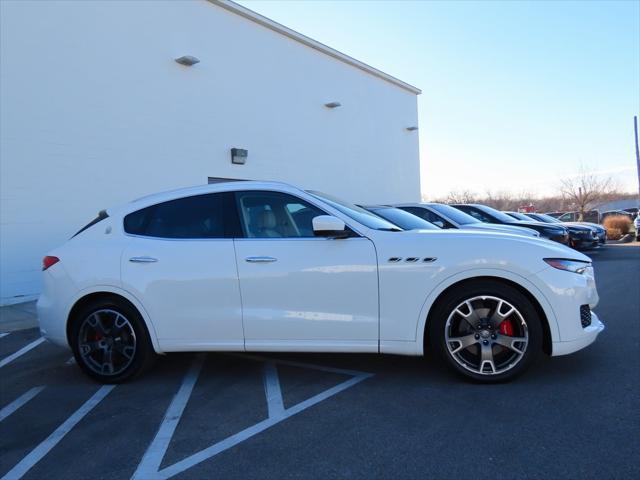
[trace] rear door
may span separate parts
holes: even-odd
[[[372,241],[356,234],[350,238],[338,239],[314,237],[311,219],[327,213],[302,199],[285,193],[266,191],[235,192],[243,237],[235,241],[237,262],[242,296],[246,350],[367,351],[378,351],[378,289],[376,253]]]
[[[123,286],[140,300],[151,318],[161,348],[165,351],[196,350],[243,350],[243,338],[240,295],[235,261],[234,246],[228,218],[228,214],[233,205],[232,193],[213,193],[182,198],[158,204],[127,215],[124,221],[125,234],[130,238],[121,260]]]

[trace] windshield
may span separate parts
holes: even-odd
[[[428,229],[431,230],[439,230],[439,228],[428,222],[412,214],[400,209],[391,207],[369,207],[368,210],[385,219],[391,222],[404,230]]]
[[[524,221],[532,221],[533,219],[521,213],[517,212],[508,212],[508,216],[509,215],[519,220]]]
[[[490,215],[500,222],[505,223],[514,223],[514,218],[500,211],[488,206],[482,205],[476,205],[476,209],[477,208],[486,213]]]
[[[534,217],[534,218],[547,223],[563,223],[560,221],[556,218],[546,214],[542,214],[536,213]]]
[[[402,231],[402,229],[378,216],[360,207],[338,199],[334,197],[320,192],[312,191],[306,191],[310,194],[340,211],[342,213],[371,229],[387,231]]]
[[[481,223],[480,221],[473,217],[455,208],[445,204],[428,204],[428,206],[437,212],[448,218],[454,222],[460,225],[466,225],[470,224]]]

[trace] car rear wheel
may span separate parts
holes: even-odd
[[[479,281],[465,284],[463,288],[449,293],[438,305],[431,319],[429,335],[432,347],[446,363],[460,374],[481,382],[491,382],[508,381],[520,374],[529,366],[541,349],[542,341],[542,329],[539,315],[529,299],[514,287],[495,281]]]
[[[70,339],[76,362],[86,374],[102,383],[121,383],[146,370],[153,362],[156,356],[143,321],[136,309],[126,302],[114,297],[94,302],[80,309],[72,320]]]

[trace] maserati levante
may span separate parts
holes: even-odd
[[[572,353],[592,343],[604,327],[592,309],[599,302],[590,258],[560,244],[543,239],[503,233],[442,230],[405,231],[369,211],[327,195],[273,182],[229,182],[183,189],[149,196],[103,212],[63,245],[49,252],[43,260],[44,288],[37,305],[42,335],[53,342],[71,348],[80,368],[96,380],[108,383],[122,382],[145,370],[160,353],[191,351],[371,352],[420,356],[430,350],[452,369],[474,380],[488,382],[509,380],[524,371],[541,351],[554,356]]]

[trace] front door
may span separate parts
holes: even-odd
[[[378,351],[378,294],[376,253],[372,241],[359,236],[343,239],[330,239],[313,236],[312,218],[326,213],[302,199],[284,193],[265,191],[236,192],[236,199],[243,237],[235,240],[235,246],[241,293],[246,350],[355,351]]]

